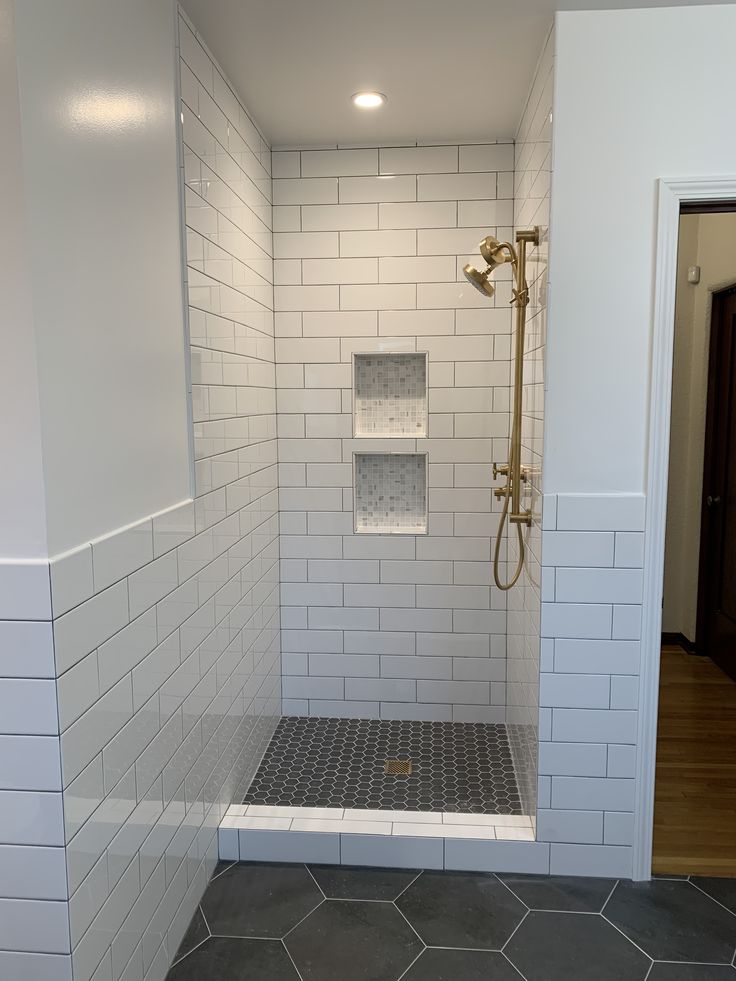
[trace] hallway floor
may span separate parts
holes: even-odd
[[[502,981],[707,981],[736,981],[733,962],[736,943],[736,880],[668,878],[641,885],[616,880],[310,866],[221,863],[196,913],[166,981]]]
[[[521,804],[505,725],[498,724],[301,717],[283,717],[245,797],[244,804],[408,811],[437,811],[476,814],[522,815]],[[388,760],[410,762],[410,775],[386,773]]]
[[[663,646],[661,661],[653,856],[653,873],[736,876],[736,684],[708,658],[690,655],[678,646]]]

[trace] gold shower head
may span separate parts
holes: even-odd
[[[487,265],[487,269],[482,273],[469,263],[464,266],[464,273],[467,280],[477,289],[486,296],[490,297],[494,295],[495,290],[490,281],[490,277],[497,267],[505,262],[507,258],[503,250],[502,244],[494,236],[488,236],[480,243],[479,250]]]
[[[463,270],[466,278],[477,290],[490,298],[494,295],[495,291],[494,287],[490,282],[489,277],[492,271],[490,266],[485,272],[481,272],[470,264],[466,264]]]

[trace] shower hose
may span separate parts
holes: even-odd
[[[504,497],[504,502],[499,523],[495,545],[493,565],[493,575],[496,586],[503,591],[509,591],[519,579],[523,570],[525,549],[521,524],[516,524],[518,540],[519,555],[515,571],[512,578],[506,583],[502,582],[499,571],[500,555],[500,549],[505,526],[507,522],[511,495],[511,484],[508,480]]]

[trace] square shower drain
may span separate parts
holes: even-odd
[[[395,775],[410,776],[412,772],[412,764],[410,760],[388,759],[385,764],[385,773],[389,775]]]

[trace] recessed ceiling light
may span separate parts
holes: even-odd
[[[369,109],[378,108],[386,102],[386,96],[378,92],[357,92],[352,97],[352,102],[358,107],[364,109]]]

